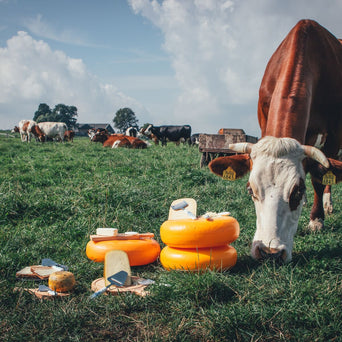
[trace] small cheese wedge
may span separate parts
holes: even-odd
[[[172,220],[185,219],[189,218],[189,214],[186,212],[188,211],[194,215],[196,216],[197,214],[197,203],[195,199],[191,198],[183,198],[175,200],[171,203],[171,205],[169,211],[169,213],[168,220]],[[174,210],[172,207],[184,201],[189,205],[185,208],[187,210]]]
[[[96,235],[107,236],[116,236],[118,233],[118,229],[114,228],[97,228],[96,231]]]
[[[106,279],[109,277],[121,271],[123,271],[127,272],[127,278],[125,284],[127,286],[131,285],[131,272],[130,265],[127,253],[121,250],[113,250],[106,253],[104,261],[104,271],[105,285],[107,286],[111,283]]]

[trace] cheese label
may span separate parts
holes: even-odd
[[[332,185],[336,184],[336,177],[333,173],[332,171],[328,171],[323,177],[322,180],[322,184],[325,185]]]
[[[222,179],[227,180],[232,181],[236,179],[236,172],[230,167],[227,168],[227,169],[223,171]]]

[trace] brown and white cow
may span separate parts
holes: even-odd
[[[110,135],[109,133],[105,132],[98,132],[94,134],[94,135],[91,139],[92,142],[99,142],[103,143],[103,147],[110,147],[114,148],[121,147],[126,147],[138,149],[143,149],[148,147],[147,143],[138,138],[133,137],[124,135],[125,134],[114,134]]]
[[[45,142],[46,140],[46,136],[39,127],[38,124],[34,124],[36,125],[33,125],[31,129],[31,133],[36,137],[36,141]]]
[[[342,181],[342,162],[338,161],[338,155],[342,148],[342,45],[331,33],[314,21],[310,20],[301,20],[290,32],[272,56],[266,68],[259,92],[258,118],[262,133],[262,139],[256,144],[247,143],[230,145],[231,150],[245,154],[218,158],[209,163],[211,171],[221,176],[232,174],[238,179],[250,171],[247,188],[254,202],[257,216],[256,229],[251,252],[252,257],[259,259],[270,257],[289,262],[292,257],[293,241],[305,195],[305,173],[310,172],[314,191],[314,201],[310,217],[309,227],[313,230],[322,230],[324,219],[323,190],[329,195],[326,206],[331,212],[330,186],[322,185]]]
[[[18,125],[18,128],[16,125],[14,129],[16,132],[16,127],[17,127],[20,134],[21,140],[23,142],[30,142],[33,134],[32,133],[32,127],[36,125],[36,122],[32,120],[21,120]]]
[[[75,135],[75,132],[72,130],[67,130],[66,132],[65,130],[64,136],[64,140],[66,141],[73,142],[73,139]]]

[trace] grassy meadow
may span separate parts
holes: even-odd
[[[233,182],[227,182],[210,173],[208,168],[199,168],[200,155],[197,148],[170,144],[166,147],[152,146],[146,150],[108,149],[85,138],[76,138],[73,143],[21,143],[20,138],[0,137],[0,340],[7,341],[277,341],[341,341],[342,323],[342,202],[342,185],[333,187],[334,213],[326,219],[326,227],[322,232],[312,233],[306,230],[313,198],[312,185],[307,177],[308,203],[301,216],[291,263],[279,267],[271,261],[260,263],[252,260],[248,254],[255,228],[254,204],[246,192],[246,178]],[[240,237],[233,244],[238,253],[238,261],[235,267],[224,273],[209,271],[200,274],[164,270],[159,261],[146,266],[132,267],[132,274],[155,280],[155,284],[149,287],[150,295],[144,298],[131,294],[115,296],[100,296],[94,300],[89,299],[91,282],[103,274],[103,264],[90,261],[84,252],[90,236],[99,227],[115,227],[121,231],[153,232],[163,248],[159,233],[160,226],[167,218],[170,204],[175,198],[192,197],[198,201],[198,213],[228,211],[240,222]],[[38,287],[33,281],[16,281],[15,272],[26,266],[40,264],[42,258],[50,258],[69,267],[78,281],[71,297],[42,301],[24,291],[14,292],[14,287]]]

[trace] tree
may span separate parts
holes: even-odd
[[[41,103],[41,105],[40,103],[37,111],[36,111],[34,115],[33,120],[37,122],[40,122],[39,118],[42,117],[48,116],[52,113],[50,108],[47,104],[43,103]],[[47,120],[42,120],[45,121],[49,121]]]
[[[53,111],[54,114],[57,122],[62,122],[66,123],[68,127],[72,128],[75,126],[77,119],[75,118],[78,114],[77,113],[77,108],[74,106],[67,106],[63,104],[60,104],[56,105]]]
[[[113,120],[114,125],[121,133],[125,132],[127,128],[132,127],[138,128],[138,120],[136,117],[134,112],[129,108],[122,108],[117,111],[115,116]]]
[[[45,122],[49,121],[56,122],[62,122],[66,123],[69,128],[74,128],[76,124],[77,119],[75,118],[78,114],[77,113],[77,108],[74,106],[67,106],[63,104],[59,104],[55,106],[52,112],[50,108],[46,103],[41,103],[39,106],[37,111],[35,112],[33,120],[37,122]]]

